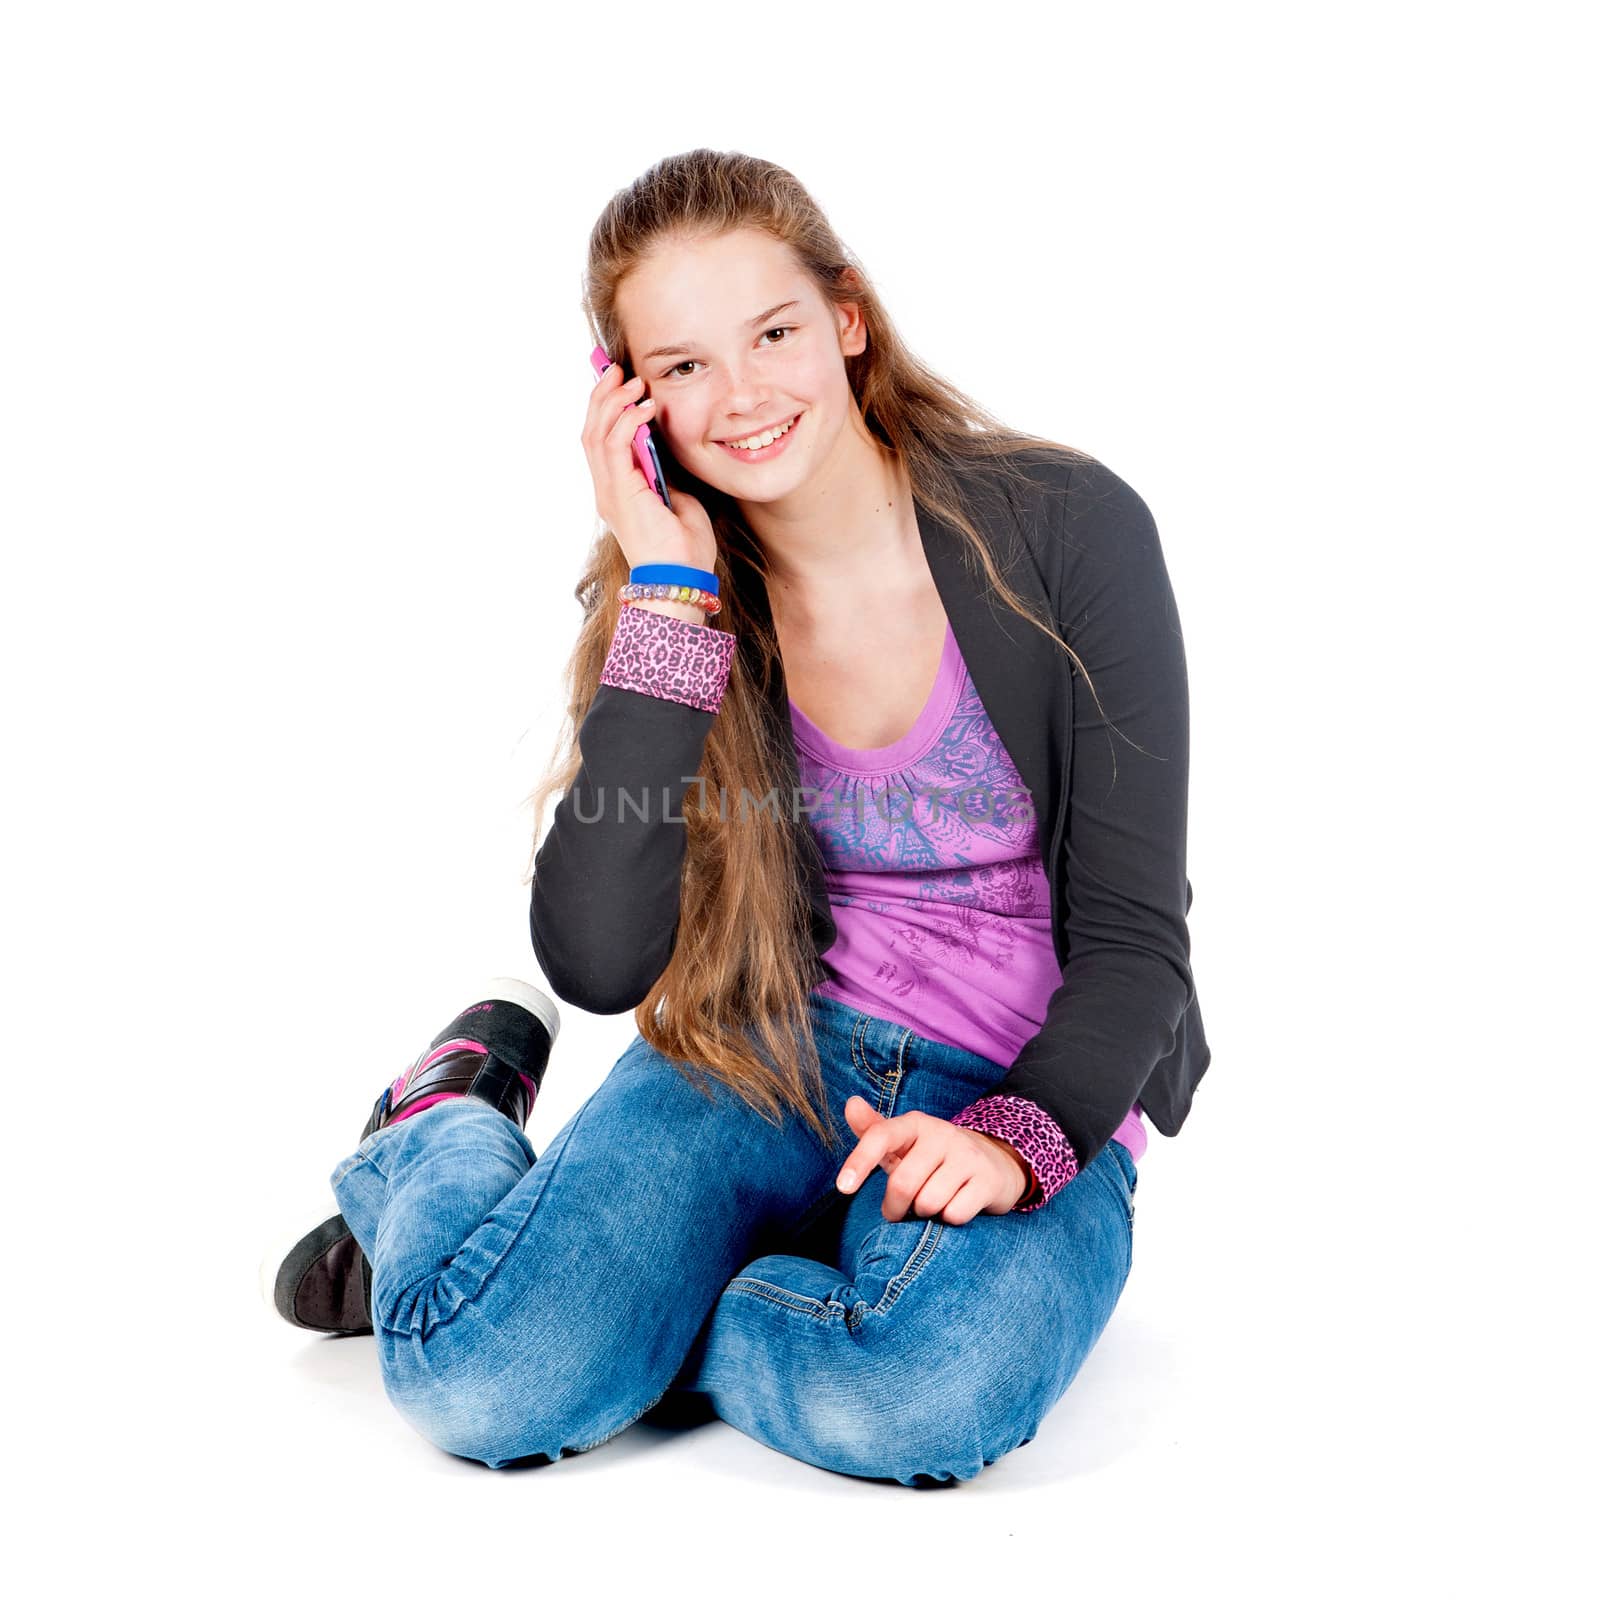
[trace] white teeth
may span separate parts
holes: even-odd
[[[730,448],[751,450],[763,448],[788,431],[793,424],[792,420],[777,429],[741,440],[726,442]]]

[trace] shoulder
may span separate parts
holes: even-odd
[[[1154,518],[1144,499],[1120,474],[1087,452],[1039,445],[990,467],[990,482],[1009,507],[1010,518],[1052,590],[1058,591],[1088,570],[1105,563],[1141,568],[1160,558],[1160,545]]]

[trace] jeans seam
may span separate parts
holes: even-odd
[[[810,1296],[803,1296],[758,1278],[741,1276],[729,1282],[722,1291],[749,1294],[784,1306],[821,1321],[848,1319],[852,1330],[867,1311],[884,1314],[926,1267],[945,1228],[936,1218],[924,1219],[923,1232],[905,1264],[889,1280],[879,1301],[869,1304],[863,1300],[848,1308],[834,1302],[825,1302]]]
[[[846,1314],[847,1308],[839,1304],[819,1300],[812,1296],[803,1296],[758,1278],[738,1276],[724,1286],[723,1293],[734,1292],[746,1294],[778,1304],[820,1321],[842,1320]]]
[[[1126,1225],[1131,1235],[1132,1225],[1132,1208],[1131,1199],[1125,1199],[1118,1178],[1122,1175],[1113,1176],[1109,1169],[1100,1172],[1103,1183],[1110,1191],[1122,1212]],[[1112,1165],[1117,1163],[1116,1153],[1110,1150],[1108,1145],[1107,1150]],[[1100,1162],[1091,1163],[1091,1169],[1099,1168]]]
[[[946,1225],[933,1218],[927,1218],[925,1224],[923,1234],[904,1267],[891,1278],[879,1302],[868,1308],[881,1313],[891,1306],[905,1288],[919,1275],[932,1257],[936,1245]]]
[[[909,1027],[904,1028],[896,1052],[896,1064],[892,1073],[885,1075],[874,1070],[867,1059],[864,1043],[866,1032],[875,1018],[864,1012],[853,1025],[850,1042],[852,1062],[876,1091],[876,1109],[883,1115],[889,1115],[903,1077],[904,1052],[915,1030]]]

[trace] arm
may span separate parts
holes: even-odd
[[[1155,1065],[1173,1049],[1184,1013],[1195,996],[1186,916],[1192,896],[1186,874],[1189,731],[1186,663],[1179,619],[1154,521],[1140,496],[1106,467],[1095,463],[1073,466],[1061,510],[1056,621],[1092,676],[1104,712],[1080,676],[1074,678],[1073,749],[1064,838],[1066,962],[1039,1032],[1025,1045],[1005,1078],[951,1120],[1001,1137],[1026,1158],[1036,1185],[1016,1209],[1036,1210],[1095,1159],[1132,1107]]]
[[[685,841],[681,802],[697,777],[709,731],[730,674],[736,635],[640,606],[625,606],[621,612],[596,694],[578,731],[581,769],[555,808],[551,825],[536,855],[530,910],[530,937],[540,965],[557,997],[586,1010],[609,1014],[637,1007],[666,966],[676,942]]]

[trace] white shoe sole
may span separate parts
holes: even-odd
[[[459,1010],[488,999],[501,999],[520,1005],[535,1015],[544,1026],[554,1044],[560,1030],[560,1017],[555,1001],[542,990],[524,981],[509,977],[502,977],[492,980]]]

